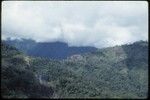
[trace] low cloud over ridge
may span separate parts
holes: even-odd
[[[110,46],[119,45],[140,40],[148,40],[148,3],[145,1],[2,1],[2,38],[4,39],[8,37],[17,38],[28,38],[33,39],[39,42],[50,41],[60,41],[68,43],[69,45],[78,46],[94,46],[99,48],[104,47]]]

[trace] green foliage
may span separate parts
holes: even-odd
[[[2,46],[2,65],[1,69],[2,69],[1,73],[2,72],[1,84],[2,96],[4,98],[22,98],[43,97],[47,97],[51,96],[53,92],[52,88],[44,86],[43,85],[38,82],[40,81],[36,78],[35,74],[32,69],[33,69],[28,61],[30,61],[28,57],[21,53],[16,49],[3,43]]]
[[[101,49],[95,52],[89,53],[82,55],[80,55],[82,59],[73,59],[73,57],[63,60],[55,60],[43,58],[38,58],[28,57],[21,53],[16,50],[15,48],[4,45],[2,47],[2,83],[1,88],[3,97],[10,98],[16,97],[17,98],[26,98],[26,97],[30,98],[34,97],[39,98],[45,97],[50,98],[50,97],[55,98],[111,98],[127,98],[125,99],[147,98],[148,90],[148,47],[147,42],[142,41],[132,44],[112,47]],[[29,58],[26,60],[24,59]]]

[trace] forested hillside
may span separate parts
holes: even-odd
[[[2,53],[2,83],[1,87],[2,91],[2,96],[6,98],[24,98],[39,97],[44,98],[42,97],[53,98],[130,98],[147,98],[148,94],[148,42],[143,41],[139,41],[132,44],[125,45],[106,48],[97,50],[93,52],[82,54],[78,54],[71,56],[66,59],[62,60],[55,60],[46,58],[34,57],[28,56],[20,52],[15,48],[4,43],[1,44],[2,48],[1,47]]]
[[[38,78],[36,77],[34,71],[33,73],[32,67],[30,64],[30,60],[31,58],[18,51],[17,49],[4,43],[1,44],[2,57],[1,74],[1,94],[3,98],[39,98],[50,97],[52,96],[54,91],[53,90],[52,88],[44,85],[40,83]]]
[[[15,40],[8,39],[4,41],[6,43],[15,47],[21,51],[22,51],[28,55],[36,57],[41,57],[53,59],[66,59],[66,58],[75,54],[81,54],[89,52],[96,51],[97,49],[98,48],[87,46],[75,47],[71,46],[73,47],[68,46],[68,44],[63,42],[37,42],[33,40],[29,39],[23,39],[19,40],[15,39]]]

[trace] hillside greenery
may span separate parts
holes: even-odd
[[[126,98],[128,99],[147,98],[148,94],[148,42],[144,41],[140,41],[132,44],[128,44],[120,46],[110,47],[102,49],[99,49],[96,51],[79,55],[74,55],[63,60],[56,60],[45,58],[28,56],[22,53],[15,48],[4,43],[1,44],[2,48],[1,47],[2,55],[2,68],[1,66],[2,72],[1,83],[2,97],[7,98]]]

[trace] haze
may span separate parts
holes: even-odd
[[[2,39],[5,39],[9,37],[13,39],[20,38],[32,39],[38,42],[43,42],[48,41],[50,42],[59,41],[68,43],[71,46],[93,46],[99,48],[117,45],[134,42],[140,40],[148,40],[148,3],[145,1],[2,1]]]

